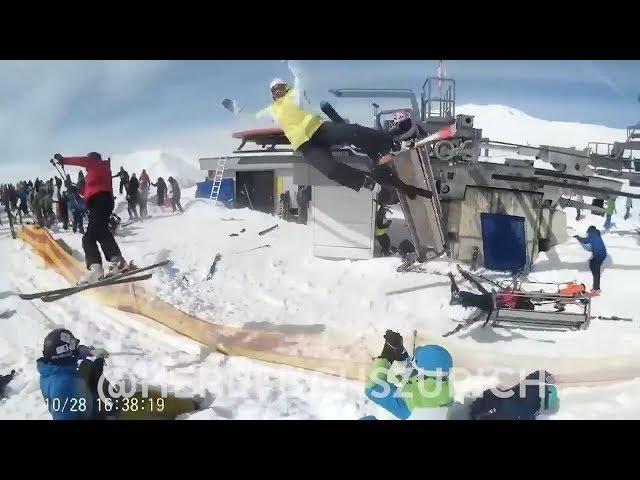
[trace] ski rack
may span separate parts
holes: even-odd
[[[531,327],[539,329],[571,330],[587,329],[591,319],[591,307],[590,296],[576,296],[538,292],[508,292],[516,296],[526,298],[533,301],[555,301],[564,305],[570,304],[582,307],[582,312],[576,312],[533,310],[499,308],[496,303],[496,294],[492,294],[494,309],[488,320],[493,327]]]

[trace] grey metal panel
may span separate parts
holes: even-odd
[[[329,258],[356,259],[373,258],[375,207],[372,190],[362,189],[358,192],[342,186],[328,179],[314,168],[309,168],[310,180],[312,187],[312,197],[310,213],[310,221],[313,232],[313,247],[314,255]]]
[[[393,164],[399,178],[405,183],[428,190],[434,193],[433,197],[429,199],[419,196],[412,200],[408,199],[405,195],[399,193],[400,202],[419,261],[426,261],[428,250],[434,250],[438,255],[444,251],[445,243],[444,233],[441,221],[441,209],[429,160],[423,163],[422,158],[426,158],[424,148],[418,150],[414,149],[402,152],[396,156]]]
[[[574,328],[581,328],[588,326],[588,315],[584,313],[556,312],[527,310],[505,309],[499,309],[492,315],[493,325],[509,324],[520,325],[527,325]]]

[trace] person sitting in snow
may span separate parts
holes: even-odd
[[[369,367],[365,388],[365,393],[367,397],[400,419],[408,419],[415,410],[420,410],[421,416],[437,419],[448,418],[449,408],[453,403],[452,390],[449,380],[449,375],[453,365],[453,360],[446,348],[436,345],[426,345],[416,348],[412,364],[413,368],[409,377],[402,386],[398,387],[389,381],[389,370],[394,361],[404,362],[408,360],[409,356],[403,345],[403,337],[398,333],[388,329],[384,335],[385,343],[381,353]]]
[[[474,420],[535,420],[541,413],[550,414],[556,413],[559,409],[560,403],[554,377],[546,371],[536,371],[526,376],[524,380],[512,387],[503,389],[497,388],[498,392],[489,389],[483,392],[482,396],[474,400],[470,409],[470,417]]]
[[[574,236],[581,244],[590,246],[592,256],[589,262],[589,268],[593,277],[593,287],[590,293],[591,296],[595,296],[600,295],[600,288],[601,266],[607,256],[607,251],[601,236],[601,232],[594,226],[592,225],[587,228],[587,236],[586,238],[575,235]]]
[[[49,412],[54,420],[91,420],[100,418],[97,387],[104,365],[104,360],[108,355],[105,350],[81,345],[71,332],[66,329],[54,329],[45,338],[43,348],[43,356],[37,360],[36,364],[40,379],[40,388]]]
[[[208,407],[213,400],[212,396],[188,398],[179,398],[171,394],[162,395],[161,389],[149,388],[147,394],[137,391],[128,397],[128,402],[113,403],[110,409],[108,403],[114,401],[109,392],[114,390],[103,377],[105,360],[110,354],[104,349],[81,345],[78,339],[67,329],[54,329],[45,338],[43,348],[43,356],[37,360],[37,369],[40,375],[40,389],[53,420],[83,420],[159,418],[172,419],[181,414],[195,411]],[[123,409],[113,408],[113,405],[130,405],[138,405],[140,408]],[[142,405],[151,405],[151,399],[155,408],[142,408]]]

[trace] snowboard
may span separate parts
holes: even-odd
[[[19,294],[19,297],[24,300],[31,300],[46,297],[55,297],[56,300],[88,289],[135,281],[145,280],[151,277],[151,275],[136,276],[137,274],[167,265],[171,261],[168,260],[144,267],[130,269],[120,273],[102,279],[96,282],[84,285],[80,285],[54,290],[24,294]]]

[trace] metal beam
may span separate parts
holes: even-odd
[[[628,192],[612,190],[602,188],[571,184],[560,182],[539,179],[532,177],[527,177],[512,175],[493,174],[492,179],[532,184],[543,186],[554,186],[569,189],[578,193],[583,192],[588,195],[591,193],[597,193],[614,196],[622,196],[631,198],[640,199],[640,194],[635,194]]]

